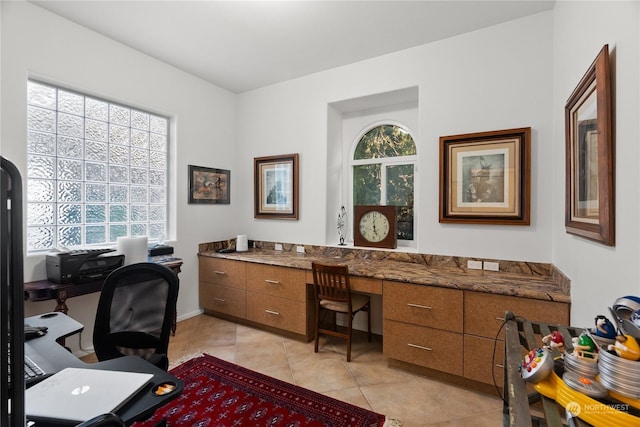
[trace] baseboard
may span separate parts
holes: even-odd
[[[177,319],[178,322],[197,316],[204,313],[202,309],[198,309],[189,313],[185,313],[178,316]]]

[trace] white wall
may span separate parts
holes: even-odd
[[[181,71],[25,2],[1,2],[1,92],[1,154],[17,165],[26,181],[26,80],[32,76],[73,89],[170,116],[172,121],[170,198],[173,233],[171,237],[176,256],[183,257],[178,313],[184,318],[199,311],[197,285],[198,276],[196,252],[198,243],[227,238],[238,233],[241,228],[227,219],[235,217],[239,193],[233,182],[239,172],[235,154],[235,95]],[[231,205],[200,206],[187,204],[188,164],[227,169],[231,169]],[[68,300],[70,314],[83,323],[88,334],[83,340],[83,346],[91,345],[91,334],[97,298],[95,294]],[[28,256],[25,261],[25,281],[46,279],[44,256]],[[54,301],[26,304],[25,310],[28,315],[51,310],[56,306]]]
[[[555,263],[572,279],[573,324],[587,325],[619,295],[638,293],[640,232],[638,222],[640,191],[638,184],[639,97],[640,15],[637,2],[557,2],[554,10],[463,35],[278,84],[236,96],[24,2],[1,2],[1,152],[26,174],[26,79],[31,74],[69,87],[171,116],[175,133],[172,139],[172,194],[176,254],[184,258],[178,314],[184,316],[197,311],[197,243],[225,239],[244,232],[254,239],[326,245],[337,210],[326,208],[332,188],[328,188],[328,157],[335,158],[327,142],[342,132],[327,125],[340,116],[328,106],[337,102],[418,86],[419,218],[419,252]],[[617,247],[609,248],[564,233],[564,102],[601,47],[607,42],[614,52],[617,160]],[[531,227],[438,224],[439,136],[511,128],[532,127]],[[300,152],[300,221],[257,220],[253,219],[253,157]],[[231,169],[231,206],[187,206],[187,164]],[[90,329],[95,308],[95,295],[70,299],[71,313]],[[42,279],[45,275],[42,257],[27,257],[26,280]],[[27,304],[27,312],[46,311],[53,303]]]
[[[611,61],[612,89],[615,152],[616,246],[609,247],[566,233],[564,227],[564,184],[551,186],[553,201],[553,262],[572,279],[572,323],[578,326],[591,326],[596,314],[609,314],[607,310],[619,296],[640,295],[639,267],[640,247],[639,213],[640,203],[639,184],[640,98],[640,70],[639,66],[640,48],[640,2],[581,2],[559,1],[554,8],[553,91],[553,138],[551,148],[553,155],[553,182],[563,183],[565,175],[564,107],[568,98],[603,46],[608,43]]]
[[[327,141],[335,136],[335,129],[327,129],[328,120],[336,121],[336,113],[327,110],[330,103],[413,87],[419,87],[417,143],[420,172],[416,199],[419,212],[418,251],[427,253],[547,262],[551,261],[552,198],[548,197],[553,182],[548,170],[552,164],[550,153],[553,147],[552,128],[552,12],[547,12],[482,30],[286,82],[239,95],[237,136],[239,158],[250,168],[252,157],[296,152],[300,154],[300,221],[253,220],[252,201],[244,198],[238,214],[249,235],[253,239],[316,244],[335,243],[337,236],[327,243],[333,222],[325,219],[337,217],[335,206],[325,209],[325,201],[340,189],[327,188]],[[438,222],[439,136],[520,127],[532,126],[532,222],[530,227],[502,226],[444,225]],[[252,174],[246,174],[238,184],[245,193],[252,194]]]

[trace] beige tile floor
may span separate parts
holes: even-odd
[[[276,378],[385,415],[400,420],[403,427],[432,426],[463,427],[502,426],[502,402],[498,397],[483,394],[389,366],[388,360],[382,354],[382,345],[380,336],[368,343],[365,334],[355,334],[352,346],[352,359],[350,363],[346,363],[346,346],[344,340],[321,338],[319,354],[314,353],[314,342],[306,343],[206,315],[200,315],[178,323],[176,335],[170,339],[169,357],[174,365],[198,353],[206,353]]]

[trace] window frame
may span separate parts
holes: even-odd
[[[418,148],[414,134],[410,127],[405,124],[395,120],[379,120],[364,126],[351,142],[348,157],[349,161],[347,166],[348,184],[347,192],[348,196],[348,214],[350,218],[354,218],[354,180],[353,167],[362,165],[375,164],[381,164],[381,183],[386,183],[387,169],[388,166],[413,165],[414,171],[413,185],[414,195],[413,218],[414,236],[414,240],[406,240],[398,239],[397,244],[399,248],[417,248],[418,232],[418,193],[417,189],[418,177]],[[383,125],[396,126],[405,130],[412,137],[416,150],[416,155],[354,160],[354,155],[358,145],[365,134],[374,129]],[[387,190],[385,185],[381,185],[380,197],[381,202],[386,199]],[[352,245],[354,241],[353,219],[350,224],[349,240]]]

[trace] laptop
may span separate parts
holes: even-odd
[[[28,420],[41,421],[60,423],[79,423],[108,412],[115,412],[137,394],[152,378],[154,374],[79,368],[66,368],[25,390],[25,412]]]

